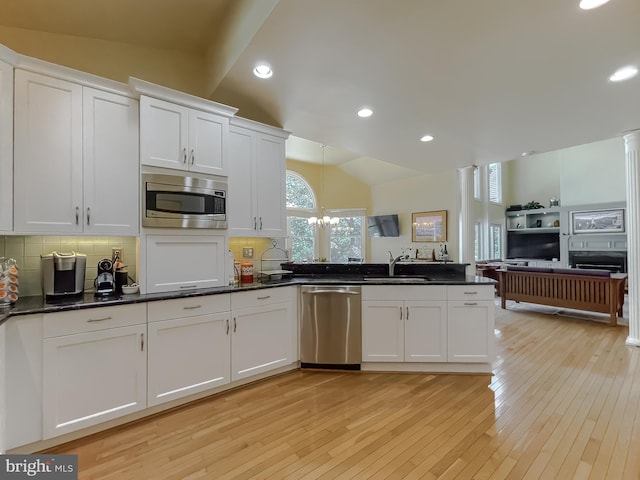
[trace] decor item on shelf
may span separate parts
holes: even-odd
[[[590,233],[625,233],[624,214],[624,208],[617,209],[588,211],[571,211],[572,229],[573,234]]]
[[[517,211],[522,210],[522,205],[518,204],[512,204],[514,205],[510,205],[506,210],[507,211]]]
[[[440,211],[435,211],[416,213],[412,213],[412,242],[447,242],[447,210]]]
[[[330,217],[325,210],[325,206],[321,206],[321,217],[312,216],[308,219],[308,223],[313,226],[318,226],[324,228],[328,225],[336,225],[340,222],[338,217]],[[325,150],[326,146],[324,143],[322,146],[322,158],[321,181],[321,190],[323,202],[325,197],[324,180],[325,156]]]
[[[560,222],[557,218],[553,223],[554,228],[555,227],[559,227],[560,226]]]
[[[541,219],[537,219],[536,222],[536,227],[538,228],[542,227],[542,221]]]
[[[549,206],[551,207],[555,207],[559,206],[559,200],[554,196],[552,197],[551,197]]]
[[[530,201],[532,202],[529,202],[522,207],[525,210],[538,209],[543,207],[539,202],[535,201]]]

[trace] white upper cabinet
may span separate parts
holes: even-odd
[[[280,237],[286,235],[286,172],[285,141],[288,136],[288,132],[247,120],[233,118],[229,131],[229,183],[228,190],[229,234],[233,236],[262,237]]]
[[[0,231],[8,231],[12,229],[13,201],[13,68],[10,64],[0,60]]]
[[[14,158],[14,228],[15,232],[70,234],[84,233],[97,234],[137,234],[139,213],[138,144],[138,104],[136,100],[120,95],[82,86],[76,83],[22,70],[15,69],[15,112],[14,121],[15,135]]]
[[[223,116],[189,108],[170,102],[141,95],[140,103],[141,115],[141,164],[215,175],[227,175],[225,148],[225,142],[228,129],[228,118]]]

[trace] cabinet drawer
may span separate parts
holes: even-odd
[[[141,324],[146,323],[147,317],[146,304],[134,304],[132,305],[126,305],[94,308],[52,313],[44,315],[43,332],[44,338],[49,338],[66,335],[102,330],[117,327]]]
[[[231,294],[231,309],[234,310],[240,308],[254,307],[263,305],[286,302],[291,302],[293,297],[292,294],[292,287],[284,287],[280,288],[272,288],[240,292]]]
[[[203,296],[175,299],[153,302],[149,302],[147,306],[148,310],[148,321],[150,322],[203,315],[226,312],[230,311],[230,294],[221,294],[219,295]]]
[[[362,291],[362,300],[445,300],[447,292],[445,285],[430,285],[426,286],[416,285],[377,285],[373,286],[363,286]]]
[[[447,300],[493,300],[495,288],[493,285],[459,285],[455,286],[447,286]]]

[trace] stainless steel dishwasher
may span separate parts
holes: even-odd
[[[362,356],[361,337],[361,286],[326,286],[322,285],[310,286],[301,286],[301,367],[306,368],[329,368],[359,370]]]

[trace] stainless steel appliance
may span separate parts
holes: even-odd
[[[116,288],[114,275],[113,262],[109,259],[104,259],[99,261],[97,267],[97,276],[95,280],[95,296],[109,296],[116,293]]]
[[[225,177],[208,178],[146,173],[142,175],[143,206],[142,225],[148,227],[198,228],[227,229],[227,182]]]
[[[65,253],[55,251],[49,254],[41,254],[41,266],[42,288],[45,298],[50,299],[60,299],[83,295],[84,287],[86,263],[86,255],[81,253],[71,252]]]
[[[360,369],[362,353],[361,338],[361,286],[330,286],[301,286],[301,308],[302,312],[301,331],[301,367],[353,369]]]

